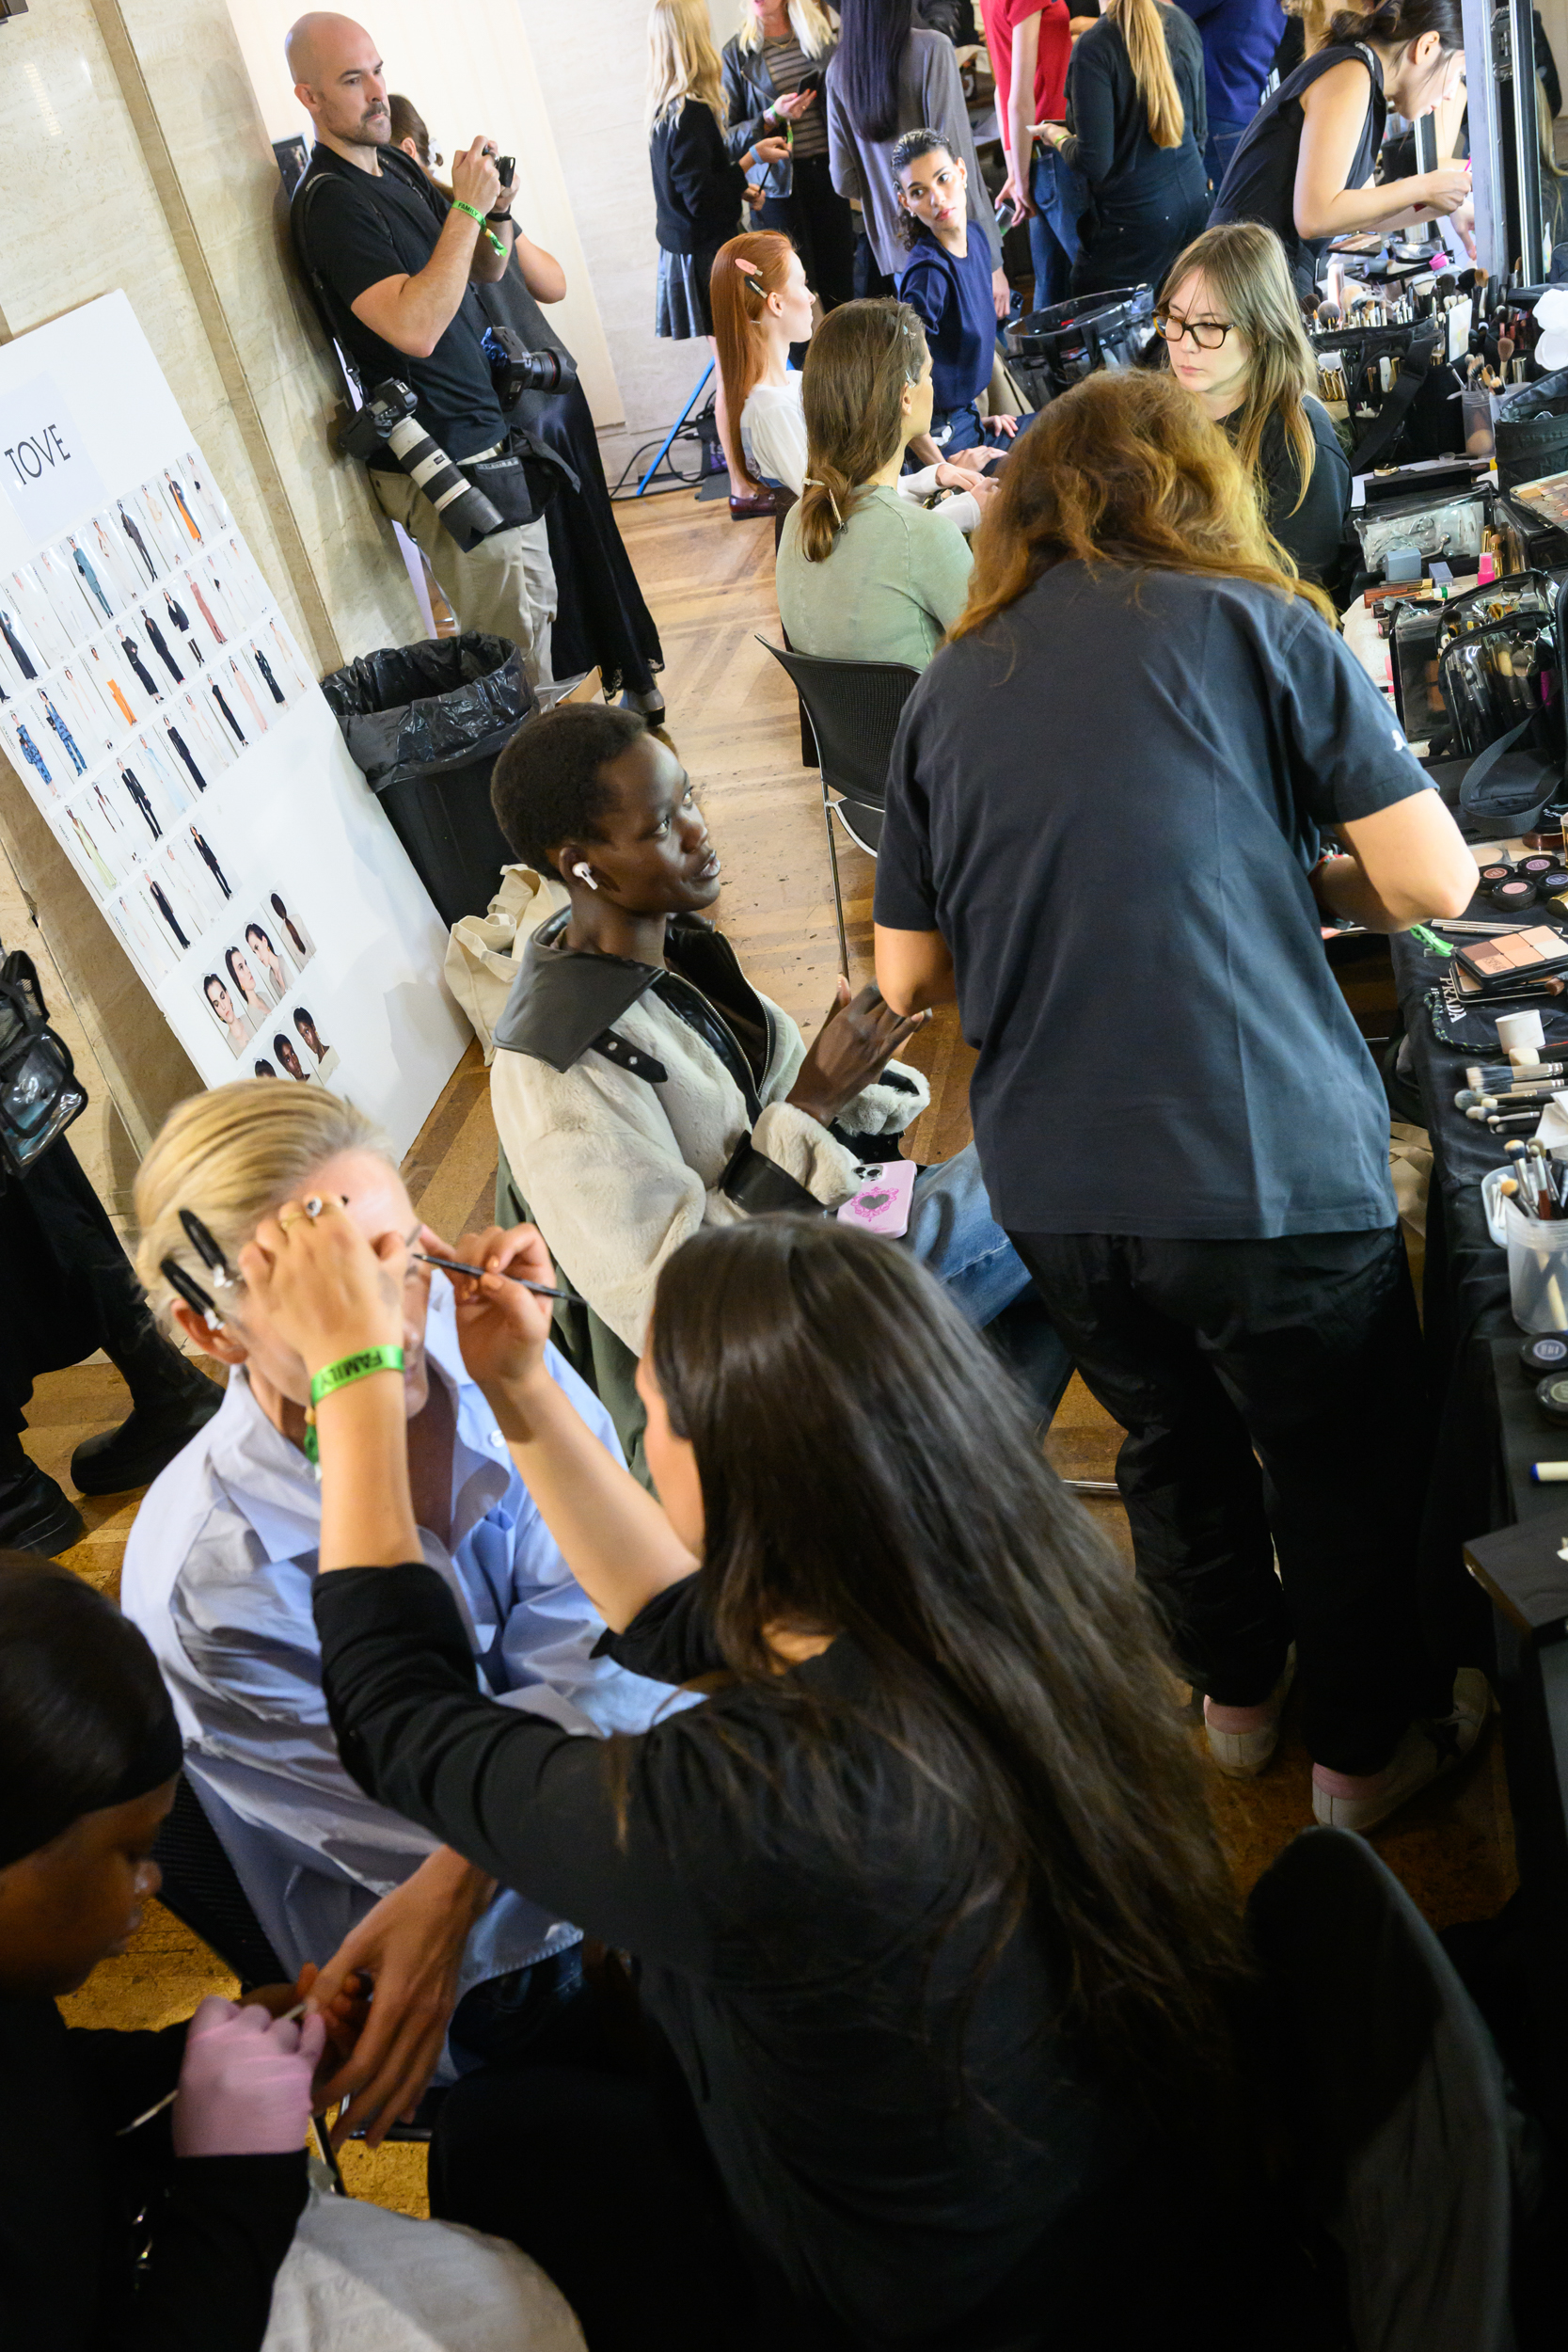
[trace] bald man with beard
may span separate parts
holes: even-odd
[[[296,252],[331,330],[356,366],[366,391],[392,376],[415,392],[419,425],[458,464],[512,454],[538,462],[481,478],[505,524],[463,553],[433,508],[388,450],[370,462],[371,480],[382,507],[421,548],[463,629],[494,633],[517,644],[534,694],[549,699],[556,587],[543,507],[560,461],[502,415],[482,342],[488,322],[472,286],[499,280],[512,251],[511,186],[502,187],[496,167],[496,140],[482,135],[453,157],[451,199],[391,143],[386,76],[377,46],[365,27],[340,14],[314,11],[297,20],[284,44],[297,96],[315,124],[314,153],[293,199],[291,224]]]

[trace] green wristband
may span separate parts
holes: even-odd
[[[503,257],[507,251],[504,240],[497,236],[488,225],[486,215],[464,201],[455,198],[451,200],[453,209],[466,215],[478,224],[482,232],[497,254]]]
[[[310,1400],[313,1407],[337,1391],[361,1378],[384,1370],[403,1371],[404,1364],[404,1352],[400,1344],[367,1349],[341,1359],[314,1375],[310,1385]]]
[[[319,1470],[319,1446],[315,1423],[316,1406],[329,1395],[361,1378],[384,1370],[404,1371],[405,1356],[402,1345],[388,1345],[365,1350],[340,1359],[311,1377],[310,1405],[307,1412],[304,1448],[308,1460]]]

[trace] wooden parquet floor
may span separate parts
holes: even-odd
[[[798,707],[787,678],[755,638],[777,635],[770,522],[732,523],[724,506],[677,494],[618,509],[626,541],[664,641],[668,733],[696,783],[726,875],[718,914],[757,982],[813,1033],[833,998],[838,948],[817,774],[800,765]],[[1408,1808],[1378,1846],[1436,1925],[1491,1915],[1513,1886],[1513,1845],[1499,1744],[1495,1739],[1458,1784]],[[476,1044],[454,1073],[404,1165],[416,1207],[449,1238],[490,1219],[497,1151],[485,1073]],[[156,1903],[129,1953],[104,1965],[67,2010],[78,2023],[154,2026],[186,2014],[205,1991],[232,1989],[216,1962]],[[1291,1715],[1278,1763],[1252,1785],[1212,1780],[1216,1815],[1239,1885],[1244,1888],[1310,1817],[1309,1764]],[[128,1402],[114,1368],[98,1361],[41,1379],[30,1411],[26,1445],[36,1459],[61,1480],[79,1438],[123,1417]],[[912,1056],[932,1078],[933,1104],[913,1141],[922,1160],[945,1158],[967,1142],[969,1055],[949,1011],[928,1026]],[[1117,1431],[1075,1377],[1055,1421],[1048,1451],[1063,1475],[1104,1479],[1114,1474]],[[408,2212],[424,2211],[422,2149],[349,2150],[344,2168],[353,2192]],[[66,1562],[113,1594],[137,1494],[83,1502],[89,1533]],[[870,977],[873,863],[840,834],[839,858],[853,984]],[[1125,1516],[1114,1500],[1086,1504],[1119,1554],[1131,1563]]]

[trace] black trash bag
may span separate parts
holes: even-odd
[[[498,886],[499,868],[514,856],[492,814],[489,790],[494,760],[533,707],[519,651],[509,640],[477,632],[368,653],[325,679],[323,688],[354,760],[377,796],[444,922],[483,912]]]

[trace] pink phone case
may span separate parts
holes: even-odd
[[[898,1238],[907,1232],[911,1215],[913,1187],[918,1169],[915,1162],[898,1157],[872,1170],[868,1181],[836,1212],[839,1219],[890,1238]]]

